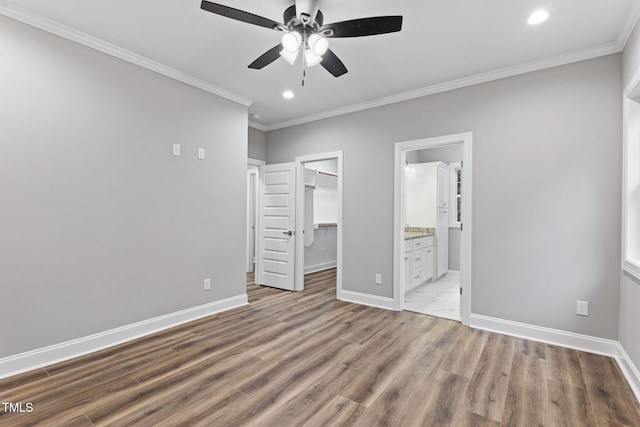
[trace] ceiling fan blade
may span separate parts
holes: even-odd
[[[282,45],[278,44],[273,48],[269,50],[262,55],[250,64],[247,68],[256,69],[261,69],[270,64],[279,58],[280,58],[279,52],[282,50]]]
[[[232,19],[251,24],[279,31],[281,31],[284,26],[276,21],[243,11],[226,6],[204,0],[201,2],[201,9]]]
[[[344,74],[346,74],[348,71],[343,63],[336,55],[331,49],[326,51],[320,64],[335,77],[339,77]]]
[[[379,17],[373,17],[344,21],[325,25],[320,28],[320,32],[327,30],[332,30],[334,34],[325,36],[327,37],[340,38],[345,37],[356,37],[367,36],[397,32],[402,29],[403,16],[381,16]]]

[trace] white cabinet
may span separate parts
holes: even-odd
[[[433,162],[429,163],[413,164],[405,170],[405,224],[414,227],[423,227],[435,229],[435,268],[431,269],[431,274],[426,270],[420,274],[436,280],[448,272],[448,243],[450,219],[449,214],[450,204],[454,203],[454,209],[456,201],[451,202],[450,190],[451,182],[451,167],[443,162]],[[413,250],[418,248],[414,245]]]
[[[434,265],[434,236],[429,236],[405,241],[404,268],[404,279],[405,293],[409,292],[427,281],[433,279]]]
[[[449,209],[450,189],[450,167],[442,163],[438,163],[437,171],[438,191],[437,195],[438,203],[438,207],[441,208]]]

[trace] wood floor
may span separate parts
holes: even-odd
[[[225,312],[87,356],[0,381],[0,402],[32,402],[34,411],[27,413],[0,413],[0,426],[44,425],[49,426],[299,426],[575,426],[640,427],[639,406],[613,359],[467,328],[456,322],[409,312],[400,313],[335,301],[335,270],[308,275],[304,292],[296,293],[260,287],[248,282],[249,306]]]

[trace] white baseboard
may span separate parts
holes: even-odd
[[[248,298],[247,293],[237,296],[161,316],[81,338],[0,359],[0,379],[8,377],[32,370],[78,357],[138,338],[191,321],[217,313],[242,306],[248,304]]]
[[[591,353],[615,357],[618,351],[618,347],[619,343],[616,341],[537,326],[490,317],[474,314],[472,314],[470,320],[470,327],[531,340],[574,349]]]
[[[353,291],[342,290],[340,298],[343,301],[379,308],[390,310],[394,310],[394,302],[393,298],[382,297]]]
[[[615,358],[620,368],[637,398],[640,402],[640,372],[624,349],[622,345],[618,343],[617,353]]]
[[[470,326],[479,329],[559,346],[611,357],[615,359],[636,396],[640,401],[640,373],[618,341],[611,340],[542,327],[479,315],[472,313]]]
[[[334,260],[329,262],[308,266],[305,266],[304,270],[304,274],[308,274],[326,270],[337,267],[337,262],[338,261]]]
[[[446,274],[446,277],[460,278],[460,271],[452,270],[448,270]]]
[[[470,327],[526,339],[574,349],[587,352],[611,357],[615,359],[638,400],[640,400],[640,372],[619,342],[611,340],[542,327],[500,319],[479,315],[472,313]]]

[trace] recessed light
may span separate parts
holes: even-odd
[[[294,93],[292,91],[288,90],[281,95],[286,99],[292,99],[294,97]]]
[[[539,24],[545,21],[549,18],[549,13],[544,10],[540,10],[535,12],[528,18],[528,23],[532,25]]]

